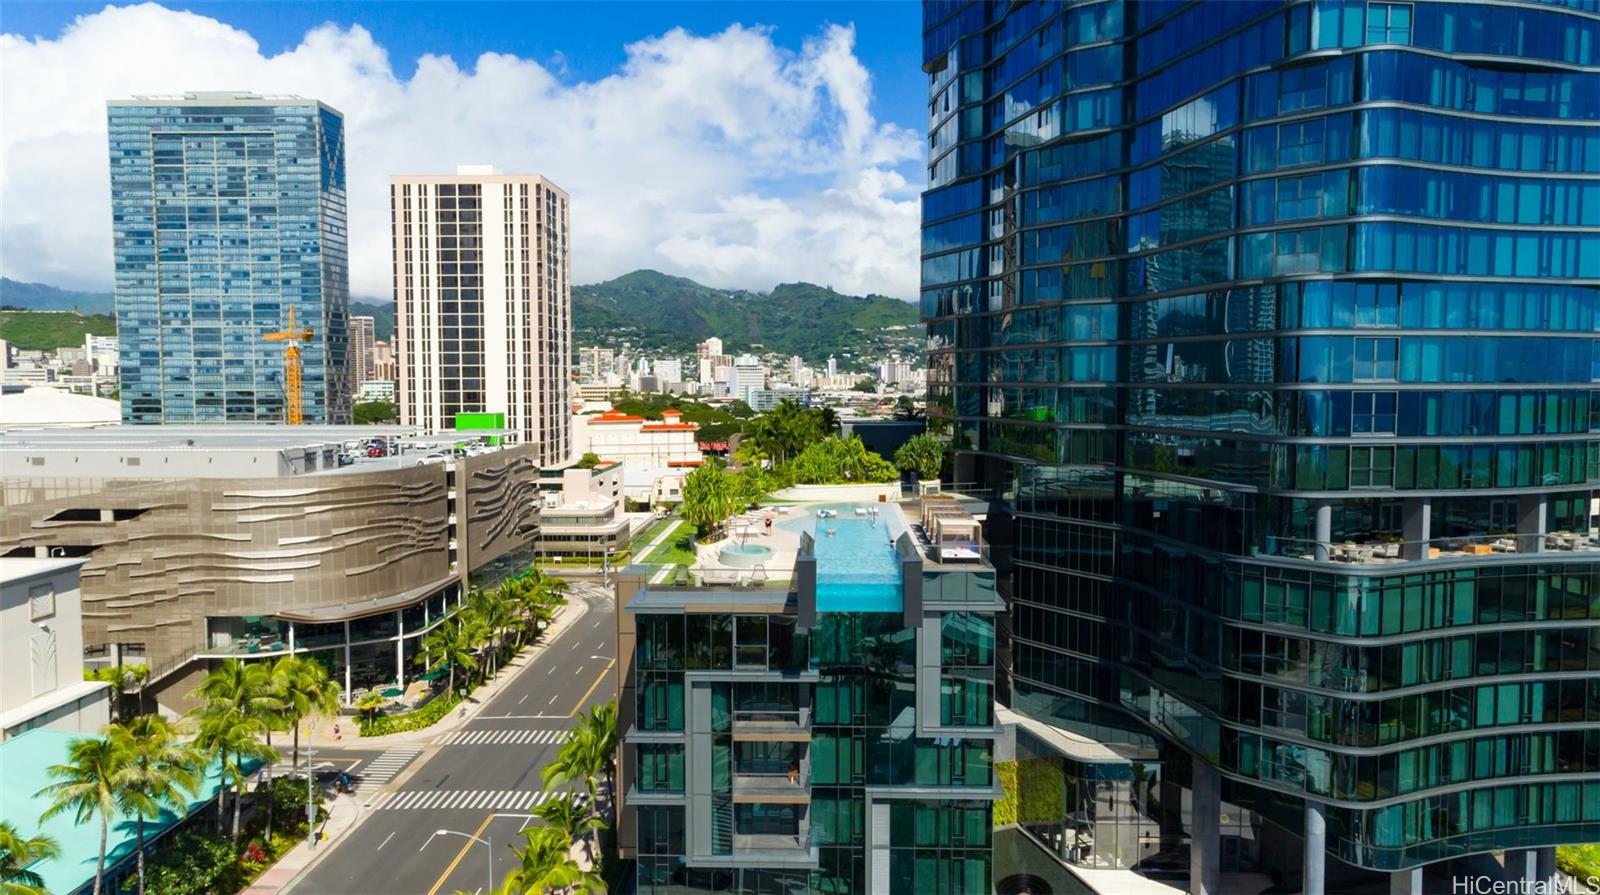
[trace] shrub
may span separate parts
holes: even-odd
[[[460,701],[460,697],[453,693],[442,695],[434,699],[421,709],[403,714],[380,716],[370,720],[358,719],[359,736],[371,737],[418,730],[426,728],[444,718]]]
[[[273,779],[271,790],[274,816],[278,824],[297,835],[304,835],[306,827],[307,786],[304,778],[286,777],[280,776]],[[314,786],[313,790],[317,801],[317,818],[319,822],[327,815],[321,786]]]
[[[201,895],[216,891],[233,891],[238,872],[238,855],[229,839],[197,829],[191,829],[178,834],[172,842],[166,844],[146,863],[146,895]],[[124,891],[133,891],[136,887],[136,877],[130,876]]]
[[[1556,859],[1558,869],[1579,881],[1583,882],[1600,878],[1600,844],[1557,846]]]
[[[934,436],[924,433],[911,437],[894,452],[894,463],[903,472],[915,472],[921,480],[931,480],[939,477],[944,457],[945,443]]]

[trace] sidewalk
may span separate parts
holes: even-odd
[[[275,895],[304,870],[310,867],[318,857],[337,845],[340,837],[354,827],[360,815],[359,805],[353,795],[345,794],[336,796],[327,802],[328,816],[319,828],[319,832],[326,837],[326,841],[318,841],[313,849],[310,839],[301,841],[252,883],[241,895]]]
[[[374,737],[361,737],[354,717],[342,716],[337,719],[319,718],[309,723],[309,733],[303,733],[301,739],[302,751],[309,743],[319,750],[333,748],[362,748],[383,749],[395,746],[415,746],[431,744],[436,737],[456,730],[474,717],[486,702],[525,667],[560,640],[561,635],[588,612],[587,602],[580,598],[573,598],[557,612],[544,638],[532,646],[527,646],[501,666],[496,677],[480,685],[467,697],[465,718],[458,707],[430,727],[419,730]],[[332,732],[336,723],[342,735],[337,740]],[[285,740],[285,746],[292,744],[292,740]]]

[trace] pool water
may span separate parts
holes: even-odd
[[[899,612],[903,610],[900,564],[886,519],[890,513],[880,511],[876,519],[855,515],[855,504],[828,506],[839,514],[829,519],[816,518],[815,507],[807,507],[808,517],[792,522],[801,530],[810,531],[814,536],[817,564],[817,608],[819,612]]]

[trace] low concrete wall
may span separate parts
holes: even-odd
[[[778,500],[804,502],[858,502],[863,503],[894,502],[900,500],[901,488],[899,482],[852,485],[796,485],[773,492],[772,498]]]

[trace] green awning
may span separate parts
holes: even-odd
[[[442,665],[421,675],[417,679],[431,682],[439,680],[449,673],[449,665]]]

